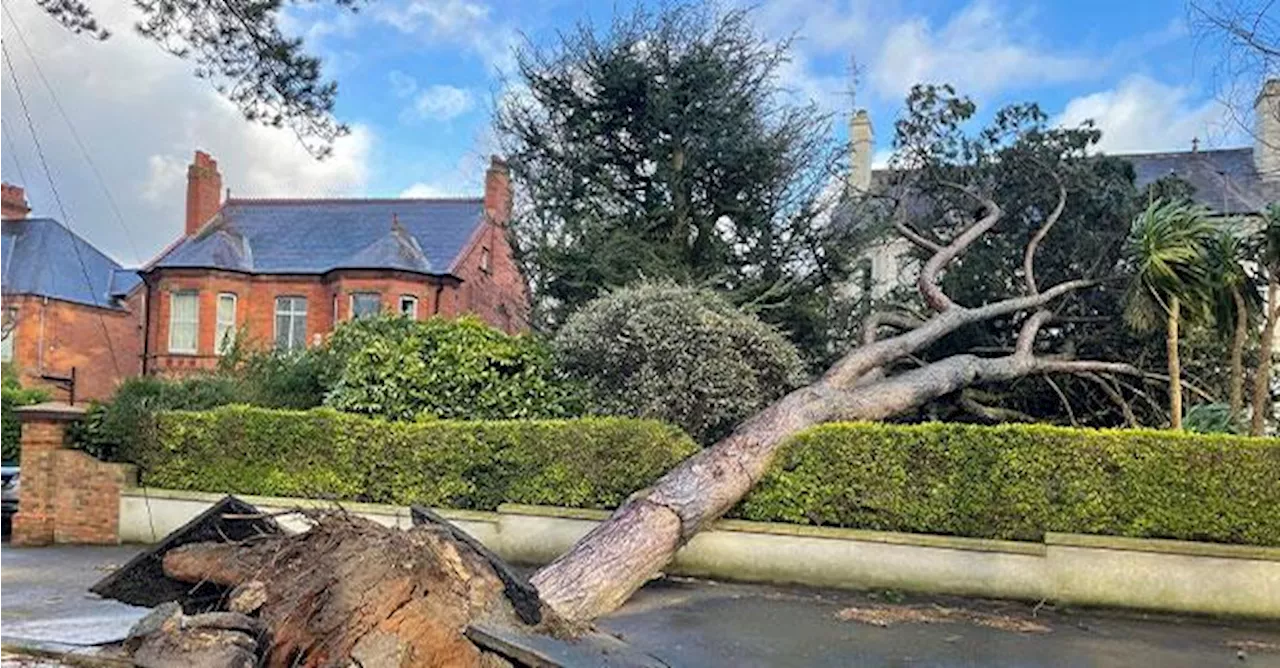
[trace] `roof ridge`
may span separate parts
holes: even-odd
[[[1118,153],[1102,153],[1102,155],[1119,158],[1134,157],[1177,156],[1188,156],[1209,153],[1219,153],[1245,151],[1249,151],[1253,150],[1253,146],[1240,146],[1242,147],[1222,148],[1211,148],[1192,150],[1162,151],[1142,151]]]
[[[360,203],[430,203],[437,202],[441,203],[460,202],[483,202],[483,197],[479,196],[472,197],[444,197],[412,198],[390,197],[383,198],[365,197],[295,198],[253,198],[233,197],[226,200],[224,206],[236,204],[294,205],[343,203],[347,204]]]

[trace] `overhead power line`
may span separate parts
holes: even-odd
[[[111,191],[73,123],[63,107],[56,92],[43,72],[18,23],[10,12],[8,4],[0,3],[0,7],[33,66],[35,71],[48,92],[59,114],[67,126],[73,139],[81,154],[87,163],[104,194],[118,222],[133,253],[135,261],[142,261],[142,257],[135,242],[130,230],[123,217]]]
[[[6,66],[19,101],[21,109],[32,138],[35,149],[56,204],[69,233],[73,234],[72,247],[86,284],[96,304],[99,296],[95,291],[80,248],[79,239],[75,233],[59,192],[38,136],[19,80],[7,48],[0,40],[0,53]],[[110,334],[106,325],[104,316],[99,311],[98,320],[116,376],[121,375],[121,371]]]

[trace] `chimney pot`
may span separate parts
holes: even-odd
[[[489,220],[500,226],[505,226],[510,220],[512,213],[512,194],[508,164],[500,156],[492,155],[490,167],[486,170],[485,181],[484,206]]]
[[[0,218],[7,219],[26,219],[30,211],[25,196],[24,188],[5,183],[0,185]]]
[[[871,121],[866,110],[858,110],[851,119],[849,129],[850,155],[850,164],[849,185],[854,192],[860,194],[865,194],[870,191],[871,185],[873,141],[873,130]]]
[[[187,181],[185,235],[192,236],[217,213],[221,207],[222,179],[215,160],[207,152],[196,150],[192,164],[188,168]]]

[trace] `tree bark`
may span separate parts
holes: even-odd
[[[1263,436],[1265,432],[1266,419],[1274,409],[1270,401],[1270,389],[1271,375],[1277,326],[1277,322],[1280,318],[1280,277],[1273,277],[1269,283],[1266,306],[1266,318],[1262,336],[1259,364],[1254,380],[1250,434],[1256,436]]]
[[[1167,316],[1166,346],[1167,354],[1167,367],[1169,378],[1171,429],[1182,430],[1182,405],[1181,370],[1179,352],[1179,335],[1180,303],[1178,297],[1172,297],[1170,301]]]
[[[946,267],[1000,220],[1000,206],[968,187],[946,183],[982,203],[985,213],[944,246],[912,240],[935,253],[925,263],[916,287],[935,314],[925,321],[875,314],[864,329],[864,343],[835,363],[818,381],[788,394],[743,423],[725,439],[687,459],[647,489],[637,492],[609,518],[531,578],[543,600],[563,618],[578,621],[590,620],[613,610],[662,568],[681,546],[707,525],[728,511],[762,478],[789,436],[816,424],[839,419],[882,420],[978,382],[1004,381],[1033,373],[1116,373],[1140,375],[1140,371],[1126,364],[1039,357],[1034,354],[1035,335],[1054,314],[1045,306],[1057,298],[1098,283],[1087,279],[1067,281],[1040,291],[1033,278],[1035,247],[1045,236],[1038,233],[1023,259],[1028,276],[1026,294],[969,308],[956,304],[943,290],[938,279]],[[1035,312],[1024,319],[1013,354],[991,359],[963,353],[890,376],[891,364],[926,347],[966,325],[1031,311]],[[876,341],[879,323],[909,328],[904,333]],[[1056,211],[1043,226],[1045,234],[1060,212]]]
[[[1243,394],[1245,382],[1243,364],[1243,355],[1248,336],[1248,315],[1247,306],[1239,286],[1232,289],[1232,297],[1235,308],[1235,321],[1231,348],[1230,367],[1229,412],[1232,423],[1236,424],[1240,417],[1244,402]]]

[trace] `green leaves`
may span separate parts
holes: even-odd
[[[795,347],[770,326],[740,311],[710,291],[679,287],[668,283],[646,283],[616,291],[589,303],[571,317],[554,340],[557,364],[573,379],[582,383],[589,391],[592,410],[601,413],[660,419],[679,426],[705,445],[728,433],[736,424],[802,382],[803,367]]]
[[[450,321],[442,318],[420,321],[391,316],[354,321],[339,328],[322,355],[328,355],[335,380],[324,404],[345,411],[399,420],[430,419],[507,419],[561,417],[578,414],[579,409],[573,386],[559,378],[552,365],[549,352],[536,340],[526,335],[510,336],[490,327],[472,315]]]
[[[1038,540],[1048,531],[1280,546],[1280,440],[1146,430],[1086,430],[1033,425],[978,426],[932,423],[908,426],[858,423],[824,425],[797,436],[757,487],[730,514],[745,519],[990,538]]]
[[[6,465],[15,465],[19,463],[21,448],[21,424],[14,410],[19,407],[38,403],[49,400],[48,392],[40,388],[22,388],[17,379],[18,371],[6,363],[3,373],[4,377],[0,393],[0,421],[2,428],[2,451],[0,451],[0,460]]]
[[[1177,298],[1193,317],[1207,315],[1213,286],[1209,249],[1220,229],[1204,208],[1174,201],[1155,201],[1133,220],[1127,244],[1129,258],[1133,266],[1133,277],[1126,300],[1125,320],[1138,331],[1152,331],[1163,323],[1172,299]]]
[[[158,438],[138,459],[146,485],[179,489],[401,504],[416,504],[491,511],[504,502],[614,508],[631,493],[655,481],[660,475],[697,450],[697,446],[677,429],[657,422],[614,418],[567,420],[393,422],[325,409],[286,411],[230,406],[203,412],[165,412],[158,417]]]

